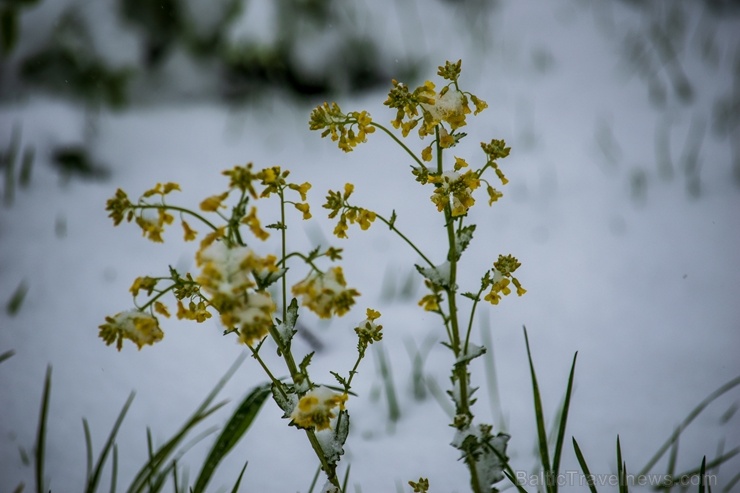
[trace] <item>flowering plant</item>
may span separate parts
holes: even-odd
[[[162,243],[164,230],[178,220],[185,241],[201,240],[195,256],[198,273],[182,273],[171,267],[166,277],[136,277],[131,287],[135,308],[106,318],[100,329],[100,337],[120,350],[127,339],[140,349],[163,339],[158,317],[175,317],[201,323],[217,314],[226,334],[245,345],[271,381],[272,396],[292,426],[303,429],[326,475],[326,491],[340,491],[336,470],[349,430],[349,413],[346,406],[356,371],[370,344],[382,339],[382,326],[376,323],[381,313],[369,307],[365,319],[354,327],[358,337],[356,361],[345,377],[332,371],[338,385],[319,384],[308,372],[313,353],[297,357],[291,347],[300,304],[322,318],[345,316],[355,304],[360,292],[348,286],[341,266],[331,264],[341,259],[341,248],[316,248],[308,252],[288,251],[289,205],[306,221],[312,217],[307,197],[311,183],[291,183],[288,172],[276,166],[256,170],[251,163],[224,172],[230,181],[227,190],[204,199],[196,211],[170,203],[171,193],[181,190],[177,183],[157,184],[133,203],[120,188],[106,206],[114,223],[135,222],[149,240]],[[386,216],[356,204],[352,198],[354,186],[348,182],[341,191],[329,191],[323,206],[336,221],[334,235],[346,239],[352,223],[366,231],[376,221],[382,222],[421,257],[423,265],[416,266],[428,291],[418,302],[423,309],[438,314],[447,335],[446,345],[454,356],[449,394],[455,406],[453,447],[459,450],[470,474],[472,491],[491,491],[508,467],[506,455],[507,433],[493,433],[493,425],[475,422],[469,363],[486,351],[471,340],[471,330],[477,307],[481,301],[496,305],[515,288],[519,297],[526,292],[514,274],[521,264],[512,255],[499,255],[483,273],[478,288],[463,293],[458,285],[458,264],[477,227],[468,223],[468,211],[476,204],[475,192],[485,185],[489,207],[503,196],[485,175],[490,170],[504,186],[508,182],[497,163],[511,152],[502,139],[481,143],[482,155],[477,168],[450,152],[464,141],[467,118],[488,108],[485,101],[460,88],[461,61],[440,66],[438,74],[445,81],[439,90],[430,80],[413,90],[394,80],[385,105],[397,111],[390,125],[401,133],[400,139],[391,129],[373,120],[367,111],[343,112],[337,103],[319,105],[310,115],[310,128],[329,137],[348,153],[379,129],[393,139],[412,160],[411,173],[416,182],[430,189],[430,201],[439,213],[447,242],[447,256],[436,263],[398,228],[396,212]],[[273,341],[290,376],[286,381],[277,378],[260,354],[266,340]],[[279,201],[280,220],[263,227],[256,203],[270,198]],[[260,254],[257,246],[271,238],[270,229],[279,235],[279,254]],[[417,155],[403,142],[415,128],[426,145]],[[471,306],[467,321],[461,316],[462,298],[468,299]],[[305,273],[297,282],[289,283],[288,269]],[[415,491],[427,491],[428,481],[409,482]],[[169,306],[164,295],[173,295]]]

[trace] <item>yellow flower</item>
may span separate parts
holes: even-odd
[[[198,251],[196,260],[201,272],[196,280],[208,295],[211,305],[219,312],[221,321],[226,327],[238,329],[241,341],[249,345],[265,336],[272,325],[272,316],[277,307],[267,292],[253,290],[257,285],[252,277],[257,273],[273,272],[277,270],[276,257],[272,256],[261,258],[247,247],[229,247],[223,242],[215,242]],[[185,318],[197,316],[205,310],[193,310],[192,303],[190,313],[185,312]]]
[[[471,194],[473,190],[480,186],[480,181],[475,171],[469,170],[462,175],[455,171],[450,171],[434,176],[429,175],[429,182],[437,184],[437,188],[435,189],[431,198],[432,202],[436,204],[439,211],[443,211],[446,206],[450,205],[452,216],[455,217],[463,215],[467,213],[468,209],[474,205],[475,201]]]
[[[154,214],[153,209],[142,209],[139,216],[136,217],[136,224],[142,229],[143,235],[152,241],[157,242],[163,242],[163,239],[161,235],[164,231],[164,224],[170,224],[174,221],[174,217],[163,208],[156,207],[156,217]]]
[[[432,160],[432,147],[431,145],[427,147],[425,147],[422,151],[421,155],[423,161],[428,162]]]
[[[488,108],[488,104],[474,95],[471,95],[471,99],[476,108],[474,114],[476,115],[483,111],[484,109]]]
[[[522,296],[526,291],[512,274],[521,264],[516,258],[510,255],[500,255],[492,270],[493,278],[489,278],[487,274],[483,281],[490,283],[491,289],[484,299],[497,306],[502,296],[512,293],[509,285],[513,283],[517,290],[518,296]]]
[[[466,105],[466,98],[463,93],[447,85],[440,93],[432,104],[422,104],[422,108],[426,111],[425,119],[426,133],[433,133],[432,129],[441,122],[445,122],[449,124],[451,129],[456,129],[465,125],[465,114],[470,112]]]
[[[259,219],[256,214],[257,210],[256,207],[252,207],[249,213],[243,218],[241,222],[248,225],[251,232],[258,238],[263,241],[269,238],[269,233],[262,228]]]
[[[229,192],[228,191],[221,194],[208,197],[200,203],[200,209],[207,212],[216,212],[219,208],[223,207],[222,203],[228,196]]]
[[[340,411],[344,409],[344,404],[348,398],[347,394],[339,394],[324,386],[319,386],[309,391],[301,398],[291,414],[291,418],[296,425],[303,428],[314,428],[318,431],[324,430],[330,428],[330,420],[336,417],[334,409],[339,407]]]
[[[157,302],[154,303],[154,308],[156,312],[162,315],[167,318],[171,317],[170,316],[168,309],[163,303],[157,301]]]
[[[361,354],[368,345],[373,343],[373,342],[382,340],[382,331],[383,326],[375,323],[375,321],[382,315],[378,311],[368,308],[366,311],[367,318],[363,321],[355,328],[355,332],[359,335],[359,347]]]
[[[491,205],[503,196],[503,193],[497,190],[491,186],[489,185],[487,188],[487,192],[489,196],[489,206]]]
[[[136,310],[130,310],[116,314],[112,317],[106,317],[106,323],[99,326],[99,336],[105,341],[106,345],[111,345],[114,341],[118,350],[122,349],[123,340],[128,339],[135,343],[140,350],[146,344],[152,345],[162,339],[164,335],[159,326],[158,320],[153,315]]]
[[[182,220],[182,225],[184,232],[184,241],[192,241],[196,239],[197,235],[197,231],[193,230],[186,221]]]
[[[303,215],[303,219],[306,220],[310,219],[312,216],[309,210],[309,204],[305,203],[298,203],[294,204],[295,208],[300,211]]]
[[[147,291],[147,295],[151,295],[157,283],[157,279],[147,276],[142,277],[137,277],[134,282],[130,288],[130,292],[131,292],[133,296],[137,296],[140,290],[143,289]]]
[[[324,273],[314,271],[303,280],[292,287],[293,295],[302,297],[302,304],[322,318],[330,318],[332,314],[340,316],[346,313],[355,302],[354,298],[360,295],[355,289],[347,289],[342,267],[337,266]]]
[[[313,186],[308,182],[306,182],[301,185],[293,184],[294,183],[288,184],[288,187],[299,192],[302,201],[306,202],[306,197],[307,191]]]

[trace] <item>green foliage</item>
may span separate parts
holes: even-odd
[[[224,428],[211,449],[203,465],[193,488],[194,493],[203,492],[218,465],[223,459],[239,441],[250,427],[266,399],[271,394],[270,385],[263,385],[254,389],[243,401],[238,407]]]

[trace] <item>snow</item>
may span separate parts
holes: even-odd
[[[429,4],[422,17],[394,18],[405,7],[380,6],[386,53],[401,45],[406,52],[424,53],[423,77],[436,80],[436,65],[463,58],[461,86],[487,101],[490,108],[468,121],[468,136],[453,152],[475,166],[481,153],[477,142],[504,137],[513,152],[499,163],[509,180],[502,198],[489,209],[482,186],[469,216],[478,227],[457,268],[459,289],[471,292],[499,254],[513,254],[522,264],[516,274],[528,292],[522,297],[509,296],[477,317],[471,343],[481,343],[480,330],[490,330],[493,346],[471,363],[471,385],[477,387],[477,422],[505,422],[508,455],[515,470],[533,473],[536,462],[534,417],[522,325],[527,329],[549,426],[562,399],[574,351],[579,353],[562,470],[579,471],[569,440],[575,436],[594,474],[616,473],[615,441],[618,433],[628,470],[637,472],[700,400],[739,373],[740,189],[733,173],[732,137],[713,131],[714,105],[739,85],[732,69],[738,55],[738,14],[714,17],[686,0],[688,39],[679,54],[695,93],[691,105],[677,100],[665,69],[658,63],[651,75],[666,94],[663,107],[651,102],[648,85],[625,54],[627,33],[639,33],[650,21],[649,12],[619,2],[601,6],[580,0],[539,3],[508,0],[471,27],[453,2]],[[204,324],[160,320],[165,339],[140,351],[128,343],[120,354],[98,339],[98,325],[131,305],[128,289],[135,277],[167,275],[167,265],[193,272],[196,245],[182,243],[179,227],[165,235],[164,245],[146,241],[134,224],[114,228],[103,207],[119,186],[135,197],[158,182],[177,181],[183,191],[170,199],[190,208],[226,187],[221,170],[252,161],[257,168],[281,164],[296,183],[312,182],[308,199],[317,222],[304,227],[297,212],[288,233],[292,248],[307,250],[317,242],[344,248],[342,265],[349,285],[364,294],[351,314],[329,324],[301,309],[298,323],[324,343],[309,367],[316,383],[332,385],[331,369],[345,375],[355,360],[356,336],[349,321],[370,306],[383,312],[383,345],[391,362],[402,418],[390,427],[379,372],[368,357],[360,367],[347,407],[353,424],[340,465],[340,478],[351,463],[350,491],[390,491],[420,477],[429,477],[432,492],[467,492],[469,481],[458,451],[449,446],[449,416],[432,398],[417,402],[411,392],[412,365],[404,341],[444,340],[439,318],[416,307],[422,278],[412,269],[419,257],[377,222],[368,231],[350,230],[348,241],[331,238],[333,223],[320,214],[324,191],[353,182],[355,203],[389,217],[395,208],[398,227],[435,260],[447,254],[440,214],[408,172],[408,157],[378,131],[349,155],[307,129],[310,109],[323,101],[295,102],[275,90],[248,107],[231,107],[207,100],[133,107],[123,113],[90,113],[68,103],[42,96],[0,101],[0,145],[6,146],[14,124],[22,125],[22,145],[35,145],[37,158],[30,187],[16,190],[14,205],[0,209],[0,302],[5,303],[23,281],[30,287],[18,314],[0,313],[0,353],[13,349],[15,355],[0,364],[0,489],[11,491],[21,482],[33,490],[33,469],[22,462],[19,449],[32,456],[46,364],[53,366],[46,473],[52,491],[79,491],[84,485],[85,450],[81,419],[89,419],[96,455],[130,391],[137,394],[119,434],[119,479],[131,479],[146,455],[146,426],[160,445],[176,431],[244,348],[224,337],[216,316]],[[214,491],[232,484],[247,459],[243,491],[306,491],[317,466],[304,434],[289,426],[274,402],[267,402],[254,424],[212,481]],[[706,408],[680,439],[677,470],[689,470],[716,454],[721,443],[726,452],[740,444],[737,387]],[[52,144],[87,142],[113,173],[108,181],[61,180],[47,165]],[[207,422],[220,427],[245,393],[267,380],[254,360],[247,360],[221,394],[232,403]],[[388,122],[395,114],[384,107],[385,89],[338,99],[344,111],[367,109],[377,121]],[[699,118],[707,126],[699,152],[700,194],[693,193],[685,171],[686,146]],[[446,390],[454,358],[438,343],[425,361],[424,376]],[[386,300],[379,286],[414,275],[418,288],[412,297]],[[490,406],[484,360],[495,357],[502,417]],[[715,68],[697,50],[695,40],[712,31],[718,50]],[[663,178],[657,164],[660,132],[665,132],[673,179]],[[181,459],[193,477],[210,444],[207,438]],[[719,469],[720,484],[725,484],[739,467],[736,458]],[[299,357],[314,350],[299,331],[292,344]],[[410,31],[415,45],[402,45],[409,33],[390,32],[397,23]],[[268,364],[279,367],[273,346],[264,348]],[[285,273],[297,282],[300,268]],[[665,472],[665,457],[655,471]],[[583,491],[576,483],[565,491]]]

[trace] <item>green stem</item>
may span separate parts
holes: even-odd
[[[469,342],[470,334],[471,334],[474,317],[477,306],[480,300],[480,297],[485,287],[481,287],[474,300],[469,319],[468,327],[467,328],[465,340],[463,348],[463,353],[467,353]]]
[[[397,137],[392,132],[382,125],[375,122],[371,122],[371,125],[384,131],[388,135],[408,153],[421,167],[425,167],[422,161]]]
[[[162,209],[176,211],[183,213],[188,214],[198,219],[209,227],[215,231],[219,229],[216,226],[199,214],[188,209],[182,207],[169,205],[166,204],[162,205],[136,205],[132,208],[147,209]]]
[[[286,232],[287,226],[285,222],[285,206],[284,193],[282,188],[279,189],[280,204],[281,222],[282,228],[280,228],[281,234],[281,254],[283,259],[287,259],[286,250],[287,250],[286,243]],[[281,278],[282,296],[282,319],[284,322],[287,318],[287,280],[285,275]],[[282,344],[280,340],[278,344]]]
[[[393,231],[400,237],[421,257],[430,267],[434,268],[435,266],[419,249],[415,244],[396,228],[394,224],[391,224],[389,220],[380,215],[376,213],[376,217],[386,224]]]
[[[446,289],[448,300],[450,327],[452,337],[450,341],[452,350],[456,358],[460,358],[462,350],[460,340],[460,331],[456,299],[457,258],[455,228],[451,205],[447,202],[444,210],[449,249],[448,256],[450,264],[449,285]],[[465,361],[454,365],[453,370],[460,389],[459,402],[455,402],[457,415],[463,415],[468,418],[467,422],[472,422],[473,416],[469,404],[467,373],[469,361]],[[475,461],[472,457],[467,457],[466,461],[471,475],[471,483],[474,493],[481,493]],[[440,145],[439,130],[435,127],[437,168],[439,174],[443,174],[443,150]]]

